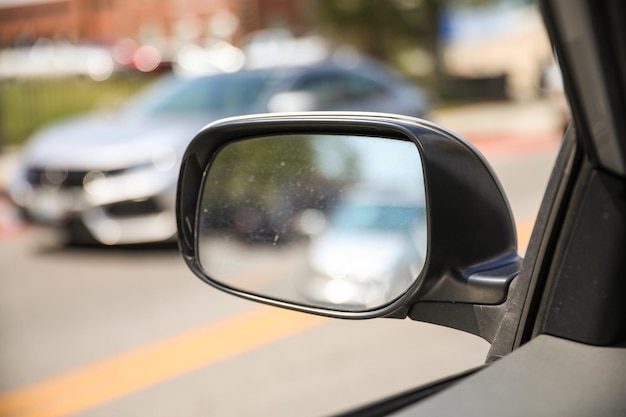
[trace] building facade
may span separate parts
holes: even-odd
[[[286,0],[59,0],[0,0],[0,47],[32,46],[38,39],[66,40],[72,43],[82,43],[100,45],[112,45],[120,39],[129,38],[141,43],[161,39],[176,39],[182,41],[193,41],[210,38],[222,39],[236,44],[247,34],[254,31],[274,27],[286,28],[298,33],[305,26],[306,0],[292,1]]]

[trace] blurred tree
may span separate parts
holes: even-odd
[[[343,188],[358,180],[359,171],[358,160],[354,150],[335,137],[314,135],[288,136],[265,137],[233,143],[223,148],[214,161],[203,192],[203,210],[212,214],[203,221],[212,227],[224,227],[233,224],[238,215],[243,213],[247,216],[254,215],[272,224],[287,227],[292,217],[308,207],[324,210],[331,207]],[[324,167],[324,160],[335,159],[332,172]]]
[[[395,64],[399,53],[408,50],[418,48],[428,53],[430,57],[433,81],[441,80],[445,73],[442,57],[442,26],[444,13],[448,7],[457,5],[468,6],[485,4],[499,0],[391,0],[387,1],[373,0],[319,0],[316,2],[319,25],[326,36],[336,41],[353,45],[362,51],[390,63]]]
[[[327,36],[336,41],[348,43],[373,56],[388,62],[393,62],[398,52],[411,46],[418,46],[432,53],[434,72],[442,71],[439,62],[439,45],[440,19],[447,0],[394,0],[388,1],[366,0],[319,0],[317,3],[320,26]]]

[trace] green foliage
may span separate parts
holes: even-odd
[[[440,16],[444,6],[447,2],[443,0],[393,0],[389,1],[367,0],[320,0],[318,3],[320,23],[329,37],[341,42],[347,42],[372,55],[391,62],[395,54],[409,46],[417,46],[436,53]]]
[[[329,138],[323,138],[315,136],[279,136],[263,138],[230,144],[218,155],[211,172],[208,188],[215,192],[223,191],[240,199],[274,205],[286,194],[301,196],[305,201],[320,190],[330,186],[339,187],[347,180],[352,180],[358,170],[355,157],[350,149],[343,147],[341,141],[334,141],[333,156],[342,160],[338,165],[342,171],[330,173],[325,170],[320,161],[323,157],[316,148],[316,143],[328,142]]]
[[[85,77],[45,79],[20,79],[0,80],[0,146],[11,145],[21,145],[36,131],[48,124],[76,114],[99,108],[112,109],[118,105],[127,97],[145,85],[152,77],[132,74],[114,77],[105,81],[97,82]]]
[[[418,50],[428,57],[429,79],[420,80],[428,83],[437,91],[445,81],[446,74],[442,56],[442,46],[440,37],[442,16],[449,6],[460,6],[465,7],[480,6],[504,0],[319,0],[315,3],[317,8],[318,24],[322,29],[324,35],[337,42],[350,44],[362,51],[387,62],[408,72],[415,73],[400,57],[402,53]],[[537,0],[506,0],[532,3]],[[419,68],[423,65],[416,63]]]
[[[211,179],[216,181],[215,186],[219,185],[233,195],[243,195],[252,200],[268,200],[272,205],[284,190],[279,189],[289,184],[298,183],[307,178],[309,173],[313,168],[313,162],[312,149],[308,142],[300,140],[296,137],[288,138],[266,138],[231,144],[220,153],[212,172]]]

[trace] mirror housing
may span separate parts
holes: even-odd
[[[440,306],[450,305],[455,314],[465,314],[460,305],[475,306],[497,306],[505,301],[510,283],[519,272],[521,260],[517,253],[516,232],[510,208],[501,186],[488,163],[472,145],[446,129],[423,120],[402,116],[373,113],[310,112],[306,113],[257,115],[225,119],[209,125],[200,132],[189,145],[182,162],[177,195],[177,224],[180,249],[187,264],[198,277],[212,286],[232,294],[252,300],[299,311],[341,318],[406,317],[421,320],[419,303]],[[330,135],[369,136],[410,141],[416,145],[422,159],[428,229],[426,261],[419,277],[404,294],[387,304],[370,310],[352,311],[299,304],[271,298],[229,287],[207,275],[201,268],[198,251],[198,214],[203,183],[217,153],[228,143],[264,136],[307,135],[311,134]],[[448,325],[477,333],[477,329],[468,329],[466,325],[455,326],[449,317],[441,320]],[[437,322],[430,311],[425,321]]]

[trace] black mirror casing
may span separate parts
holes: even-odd
[[[445,129],[420,119],[385,114],[359,113],[310,112],[295,114],[272,114],[241,117],[221,120],[204,128],[189,145],[182,162],[177,195],[177,223],[180,249],[187,264],[194,273],[207,283],[226,292],[256,301],[305,312],[343,318],[406,317],[421,319],[419,313],[411,313],[417,303],[432,303],[438,305],[499,305],[505,301],[510,282],[518,274],[521,261],[517,253],[516,232],[511,212],[502,188],[487,162],[469,143]],[[387,305],[368,311],[343,311],[299,305],[260,296],[228,287],[208,277],[200,267],[197,250],[197,215],[203,178],[217,152],[229,142],[263,136],[289,134],[318,134],[386,137],[414,142],[421,155],[424,173],[428,227],[428,239],[426,261],[421,274],[407,292]],[[438,321],[428,317],[427,321]]]

